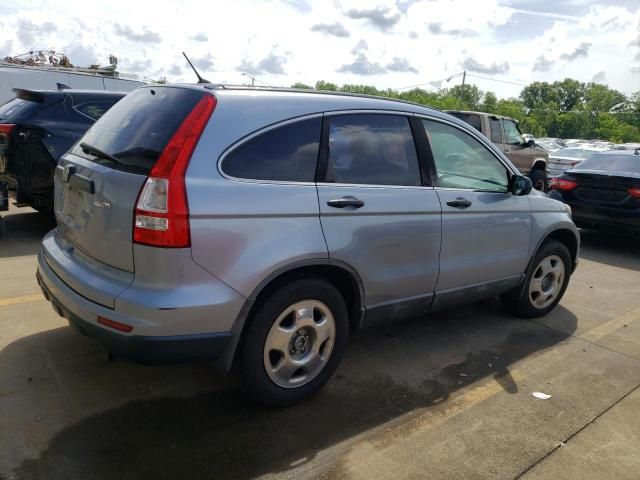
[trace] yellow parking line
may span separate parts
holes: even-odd
[[[39,293],[37,294],[33,294],[29,295],[12,297],[0,299],[0,307],[5,306],[23,303],[33,302],[37,301],[44,300],[43,294]]]
[[[635,321],[640,320],[640,306],[628,312],[605,323],[577,337],[589,341],[594,342]]]

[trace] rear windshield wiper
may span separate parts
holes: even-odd
[[[86,143],[80,143],[80,147],[84,153],[113,162],[119,164],[125,164],[121,160],[97,148]]]

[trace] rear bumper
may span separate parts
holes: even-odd
[[[549,193],[549,197],[567,204],[572,208],[572,219],[577,226],[582,228],[599,229],[603,229],[621,232],[640,232],[640,209],[623,209],[604,206],[596,206],[582,203],[572,199],[566,200],[558,190],[553,190]]]
[[[211,327],[211,323],[204,318],[201,332],[190,334],[154,335],[152,326],[142,329],[141,334],[135,326],[132,332],[124,333],[99,324],[96,319],[100,316],[129,325],[138,325],[140,319],[126,316],[120,312],[102,306],[83,297],[64,283],[49,266],[40,251],[38,258],[37,280],[46,299],[50,302],[57,313],[68,320],[73,328],[83,334],[94,338],[116,357],[136,363],[148,364],[175,363],[216,359],[222,357],[233,344],[231,331],[214,331],[206,330],[207,326]],[[165,325],[159,325],[157,329],[159,333],[167,330]],[[153,309],[149,307],[149,316],[153,315]],[[215,316],[215,308],[211,308],[210,313]]]
[[[640,211],[634,210],[626,210],[591,207],[587,207],[580,205],[572,205],[573,214],[573,219],[577,226],[584,228],[603,229],[628,232],[640,232]]]

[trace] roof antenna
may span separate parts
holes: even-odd
[[[187,56],[185,52],[182,52],[185,58],[193,70],[198,79],[198,84],[210,84],[211,82],[201,77],[200,75]]]

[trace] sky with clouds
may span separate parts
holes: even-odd
[[[455,85],[461,78],[445,79],[466,69],[469,81],[502,97],[519,95],[522,85],[535,80],[552,81],[568,77],[605,83],[628,94],[640,89],[640,0],[428,0],[215,0],[207,3],[194,0],[158,1],[15,0],[0,4],[0,57],[19,54],[34,49],[52,49],[66,53],[73,63],[82,67],[94,63],[107,64],[109,53],[118,56],[120,71],[153,78],[167,77],[169,81],[194,81],[194,77],[180,54],[186,50],[204,77],[214,82],[247,83],[246,73],[267,85],[288,86],[295,82],[314,84],[316,80],[374,85],[380,88],[399,88],[421,84],[428,89]],[[477,77],[513,82],[504,83]]]

